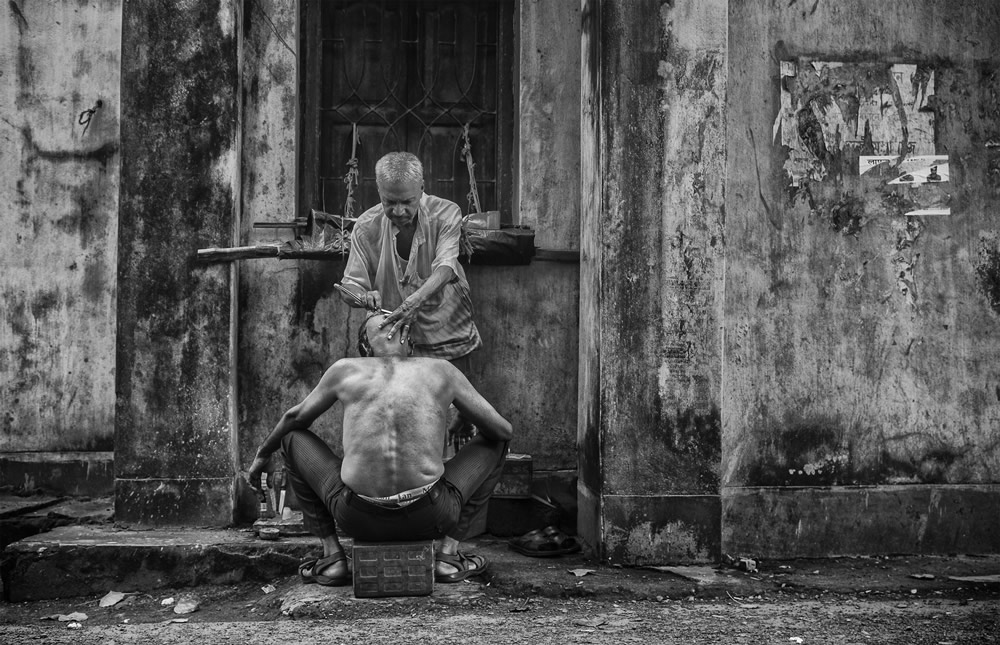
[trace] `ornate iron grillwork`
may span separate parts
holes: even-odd
[[[463,153],[463,131],[467,125],[475,165],[475,178],[483,210],[500,210],[509,220],[512,170],[511,152],[512,126],[512,39],[513,3],[508,0],[457,1],[393,1],[373,2],[339,0],[322,2],[310,13],[319,19],[317,57],[319,87],[305,93],[315,101],[315,170],[312,174],[306,157],[303,172],[313,183],[312,205],[330,213],[343,213],[347,192],[344,179],[350,169],[348,161],[357,154],[359,186],[354,192],[358,213],[378,202],[373,164],[384,153],[400,149],[416,153],[425,165],[426,191],[453,200],[468,212],[469,177]],[[303,136],[311,136],[307,126]]]

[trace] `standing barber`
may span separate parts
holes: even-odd
[[[470,353],[483,345],[474,320],[469,284],[458,259],[462,222],[461,210],[454,202],[424,193],[423,166],[414,154],[395,151],[382,157],[375,165],[376,181],[381,203],[365,211],[359,218],[352,232],[350,253],[342,283],[372,310],[392,310],[380,324],[389,339],[398,338],[400,343],[413,342],[413,355],[449,360],[468,376]],[[345,295],[345,303],[358,306]]]

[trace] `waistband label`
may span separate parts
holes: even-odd
[[[368,502],[373,504],[390,508],[402,508],[417,501],[429,493],[440,480],[439,479],[426,485],[405,491],[386,497],[373,497],[354,492],[358,497]]]

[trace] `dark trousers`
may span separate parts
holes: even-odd
[[[461,540],[467,537],[471,522],[488,501],[501,475],[506,459],[508,442],[490,441],[479,434],[461,448],[455,456],[446,463],[444,475],[429,493],[410,505],[397,509],[386,508],[366,501],[354,494],[341,479],[342,458],[338,456],[312,431],[296,430],[288,433],[281,441],[288,473],[288,480],[302,510],[305,527],[316,536],[322,538],[334,535],[337,525],[346,534],[358,540],[379,542],[435,539],[446,536]]]

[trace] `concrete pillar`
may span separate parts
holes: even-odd
[[[205,0],[195,3],[166,3],[150,0],[123,1],[121,109],[122,166],[119,241],[116,442],[116,520],[133,524],[227,524],[232,520],[235,477],[231,334],[234,302],[231,293],[235,268],[228,265],[199,266],[194,259],[197,248],[231,245],[237,219],[234,197],[239,131],[238,107],[237,4],[226,0]]]
[[[724,124],[727,4],[724,0],[584,0],[582,50],[582,158],[580,377],[578,441],[580,449],[579,532],[603,559],[632,564],[674,561],[708,561],[718,556],[720,540],[720,313],[722,308]]]

